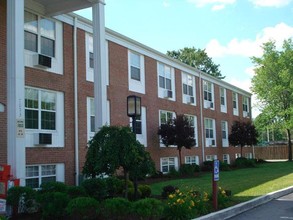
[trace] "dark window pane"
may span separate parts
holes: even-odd
[[[90,116],[90,120],[91,126],[90,124],[91,128],[90,127],[91,131],[91,132],[95,132],[95,116]]]
[[[204,100],[208,100],[208,95],[207,91],[204,91]]]
[[[55,127],[55,123],[56,125],[55,120],[56,122],[55,118],[55,114],[57,113],[53,112],[50,112],[42,111],[41,116],[41,129],[55,130],[56,126]]]
[[[171,84],[171,80],[170,79],[166,79],[166,89],[171,90],[172,90]]]
[[[39,188],[39,179],[38,178],[35,178],[31,179],[26,179],[25,181],[26,183],[24,184],[28,187],[35,188]]]
[[[225,105],[225,98],[223,97],[221,97],[221,105]]]
[[[209,130],[210,134],[209,135],[210,138],[213,138],[213,130]]]
[[[236,101],[233,101],[233,108],[237,109],[235,108],[237,108],[236,105]]]
[[[133,66],[131,66],[131,79],[137,80],[140,81],[140,69]]]
[[[222,139],[226,139],[226,131],[222,131]]]
[[[206,137],[207,138],[209,138],[209,129],[205,129]]]
[[[42,185],[43,183],[52,182],[56,182],[56,176],[52,176],[50,177],[42,177]]]
[[[93,53],[91,52],[89,52],[89,64],[90,68],[94,68],[94,60]]]
[[[25,128],[30,129],[38,129],[38,111],[34,110],[30,110],[26,109],[25,112]]]
[[[55,55],[55,41],[51,39],[43,37],[41,37],[41,54],[48,55],[46,56],[54,57]]]
[[[186,94],[187,96],[187,85],[185,84],[183,84],[183,94]]]
[[[135,133],[138,134],[142,134],[142,122],[140,121],[136,121],[136,128]]]
[[[24,33],[24,46],[26,50],[29,50],[35,52],[39,51],[38,50],[37,45],[37,35],[26,31]]]
[[[161,88],[165,88],[165,78],[161,76],[159,76],[159,85]]]
[[[212,94],[210,93],[208,93],[208,101],[212,101]]]
[[[168,166],[162,166],[162,172],[164,172],[164,173],[169,171],[168,168]]]
[[[192,86],[188,86],[188,92],[190,96],[193,96],[193,87]]]

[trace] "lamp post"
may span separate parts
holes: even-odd
[[[133,95],[131,95],[127,97],[127,115],[132,118],[132,129],[134,134],[136,134],[136,117],[141,115],[141,98],[137,96]]]

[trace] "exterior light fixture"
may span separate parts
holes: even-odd
[[[136,133],[136,118],[137,116],[141,116],[141,98],[137,96],[133,95],[131,95],[127,97],[127,115],[132,118],[132,125],[133,133]]]

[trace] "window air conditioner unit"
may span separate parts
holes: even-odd
[[[187,103],[189,104],[193,104],[194,102],[194,97],[193,96],[189,96],[188,99]]]
[[[34,60],[33,62],[34,66],[44,68],[51,68],[52,64],[52,59],[51,57],[40,54],[36,54],[35,56],[34,54]]]
[[[164,93],[164,98],[172,98],[172,91],[170,90],[165,90]]]
[[[51,145],[52,143],[52,134],[50,133],[38,133],[34,134],[34,144],[37,145]]]

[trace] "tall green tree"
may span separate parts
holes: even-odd
[[[177,50],[169,51],[167,51],[167,55],[184,63],[191,66],[196,68],[219,79],[224,79],[225,77],[221,75],[221,70],[220,72],[219,67],[220,65],[215,64],[212,59],[212,58],[209,57],[205,51],[201,49],[197,49],[193,47],[189,48],[190,47],[185,47],[185,48]]]
[[[243,147],[246,145],[251,146],[256,144],[257,142],[258,133],[257,132],[254,125],[250,122],[245,122],[235,121],[232,126],[231,129],[231,131],[228,138],[229,142],[232,146],[240,146],[241,148],[241,158],[242,156]]]
[[[144,146],[139,143],[136,139],[135,135],[129,127],[117,126],[103,126],[99,131],[93,138],[89,143],[89,147],[87,152],[85,164],[83,168],[83,174],[89,177],[94,178],[98,176],[106,174],[109,175],[113,175],[121,166],[123,169],[125,181],[125,188],[126,196],[127,198],[128,186],[127,181],[128,183],[129,175],[130,174],[136,179],[151,172],[155,169],[154,164],[148,152],[146,152]]]
[[[179,159],[180,167],[182,164],[181,155],[181,151],[184,146],[187,149],[192,149],[190,148],[196,145],[194,134],[194,128],[188,118],[183,115],[177,115],[177,117],[173,119],[169,120],[168,120],[166,124],[162,124],[159,128],[158,133],[161,137],[163,144],[167,147],[171,145],[177,145],[177,147],[179,154]]]
[[[287,131],[288,149],[288,157],[289,161],[292,161],[292,152],[291,131],[293,127],[293,43],[291,39],[284,41],[282,48],[279,52],[276,47],[275,42],[271,41],[263,44],[263,55],[260,57],[253,57],[251,58],[255,66],[255,74],[252,80],[252,90],[256,95],[261,104],[263,109],[266,109],[272,120],[276,118],[280,121],[282,126]]]

